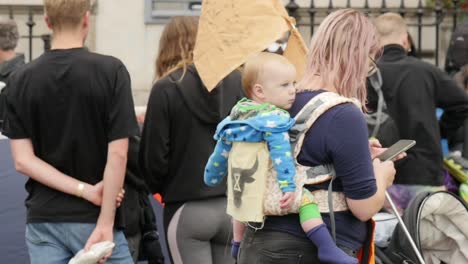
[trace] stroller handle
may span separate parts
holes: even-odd
[[[408,230],[399,214],[399,213],[393,201],[387,191],[385,191],[385,196],[388,201],[389,202],[394,213],[397,218],[398,221],[403,230],[411,245],[420,263],[421,264],[425,264],[424,258],[423,258],[421,253],[417,247]]]

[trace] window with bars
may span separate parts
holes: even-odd
[[[176,16],[197,16],[200,14],[201,6],[201,0],[195,1],[197,0],[145,0],[145,17],[146,23],[166,23],[171,17]]]

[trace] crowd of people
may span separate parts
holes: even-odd
[[[194,62],[199,17],[173,17],[162,31],[155,66],[155,80],[150,94],[142,128],[138,127],[131,91],[130,75],[120,59],[91,52],[84,47],[90,24],[90,0],[44,0],[45,21],[54,34],[50,50],[24,66],[24,56],[14,53],[18,37],[16,25],[11,21],[0,23],[0,79],[5,85],[0,98],[1,133],[9,138],[16,170],[29,178],[26,186],[27,196],[26,241],[31,263],[66,263],[81,249],[89,250],[96,242],[111,241],[115,244],[111,253],[95,261],[99,263],[134,263],[146,258],[150,263],[164,263],[148,195],[157,193],[162,196],[164,231],[172,263],[320,263],[368,263],[373,235],[370,219],[384,207],[386,190],[392,195],[403,212],[413,197],[423,191],[444,190],[441,137],[459,131],[468,115],[468,97],[464,89],[445,72],[410,55],[412,45],[405,20],[399,14],[387,13],[373,19],[352,8],[334,11],[324,19],[310,40],[304,75],[299,76],[295,65],[282,56],[284,48],[274,40],[244,60],[245,64],[230,73],[211,91],[207,90]],[[400,138],[417,140],[416,146],[392,160],[381,161],[375,158],[387,149],[376,139],[370,139],[365,114],[375,110],[375,97],[367,84],[367,79],[378,71],[381,75],[383,96]],[[466,86],[466,66],[454,78]],[[435,115],[436,107],[444,110],[440,125]]]

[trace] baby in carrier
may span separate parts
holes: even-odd
[[[204,180],[207,185],[213,186],[221,182],[228,173],[228,162],[237,155],[232,149],[234,145],[247,142],[252,143],[266,142],[269,158],[276,172],[278,185],[282,192],[280,206],[283,210],[291,207],[295,199],[295,175],[296,171],[294,158],[292,154],[288,131],[294,124],[294,120],[285,109],[289,109],[293,104],[296,92],[295,87],[296,71],[294,66],[283,56],[270,53],[261,53],[247,61],[244,67],[242,79],[243,87],[247,97],[239,101],[233,108],[230,115],[219,124],[215,136],[217,145],[206,166]],[[340,249],[336,245],[322,220],[317,203],[313,195],[307,189],[303,188],[299,211],[301,225],[308,238],[317,246],[319,259],[325,263],[357,263],[357,259],[350,257]],[[242,170],[229,166],[230,176],[234,180],[228,185],[233,191],[233,203],[235,207],[249,206],[241,198],[244,185],[258,180],[263,181],[252,176],[261,165],[256,161],[250,168]],[[233,215],[233,227],[232,256],[237,259],[239,248],[246,225]],[[270,190],[266,190],[267,195]]]

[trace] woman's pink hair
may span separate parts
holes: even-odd
[[[335,88],[340,95],[351,98],[352,97],[357,98],[365,107],[366,95],[366,88],[365,84],[369,68],[369,56],[375,55],[379,50],[379,45],[378,36],[375,28],[371,21],[361,13],[352,9],[342,9],[332,13],[325,18],[314,35],[311,41],[305,73],[299,84],[299,90],[304,89],[320,89],[326,87],[310,87],[313,76],[320,76],[326,86]]]

